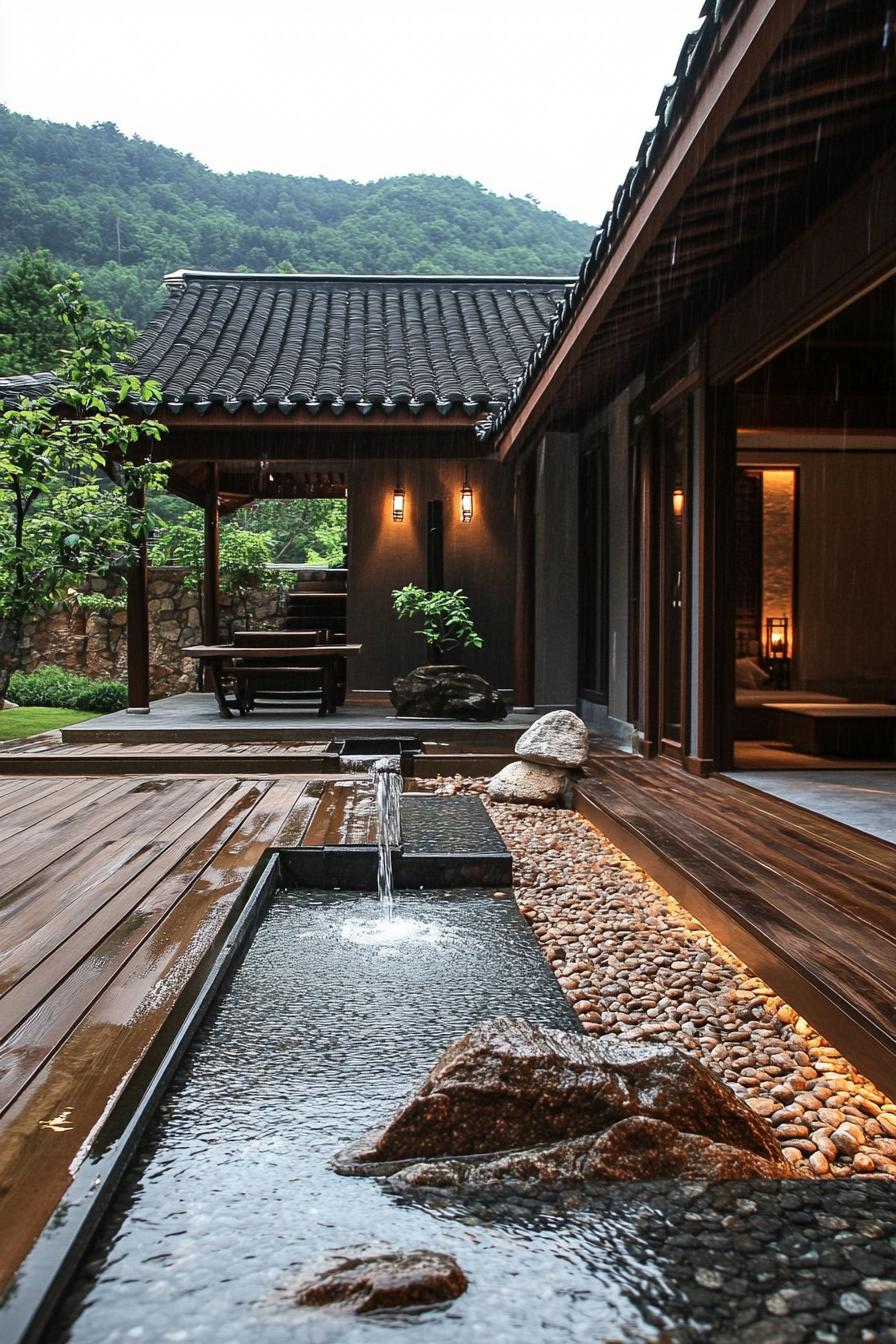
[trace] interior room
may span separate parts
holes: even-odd
[[[740,385],[735,550],[736,618],[735,769],[753,771],[887,771],[896,768],[896,534],[892,521],[896,494],[896,434],[893,429],[894,287],[891,281],[867,295],[772,360]],[[857,781],[853,777],[830,781],[841,790]],[[892,805],[892,781],[879,784]]]

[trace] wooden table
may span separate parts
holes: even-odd
[[[233,710],[223,689],[223,674],[226,666],[237,660],[256,666],[260,663],[287,664],[298,668],[320,666],[322,675],[320,715],[335,714],[337,707],[336,670],[337,660],[357,655],[363,649],[361,644],[333,644],[302,646],[266,643],[258,646],[242,645],[207,645],[189,646],[182,651],[185,655],[200,660],[200,666],[207,666],[211,674],[214,692],[222,718],[233,718]],[[234,706],[242,714],[247,712],[246,706],[237,701]]]

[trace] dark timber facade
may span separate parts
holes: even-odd
[[[506,405],[479,430],[513,474],[517,505],[515,689],[521,702],[578,704],[587,717],[647,755],[663,753],[699,775],[730,767],[751,701],[735,684],[744,661],[781,654],[777,695],[782,699],[891,704],[896,698],[894,499],[896,495],[896,401],[893,390],[896,251],[896,51],[886,7],[858,0],[757,0],[705,5],[703,26],[685,41],[674,82],[663,92],[657,128],[646,139],[575,281]],[[776,489],[789,504],[774,514]]]

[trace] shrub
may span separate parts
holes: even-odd
[[[92,593],[76,594],[72,599],[75,605],[82,611],[101,616],[109,616],[115,613],[126,609],[127,602],[126,595],[115,597],[110,597],[102,593]]]
[[[10,699],[21,706],[71,709],[86,712],[108,713],[127,707],[127,688],[125,684],[113,680],[95,679],[70,673],[54,665],[44,665],[32,673],[14,672],[10,681],[8,694]]]
[[[419,616],[424,624],[414,632],[423,635],[436,661],[440,662],[448,651],[458,646],[481,648],[483,641],[474,628],[467,597],[461,589],[427,591],[408,583],[404,588],[392,591],[393,606],[399,618]]]

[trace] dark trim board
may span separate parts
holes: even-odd
[[[575,788],[575,808],[672,895],[714,935],[887,1094],[896,1095],[896,847],[795,806],[757,793],[754,798],[726,780],[694,778],[662,762],[623,758],[592,763],[592,774]]]

